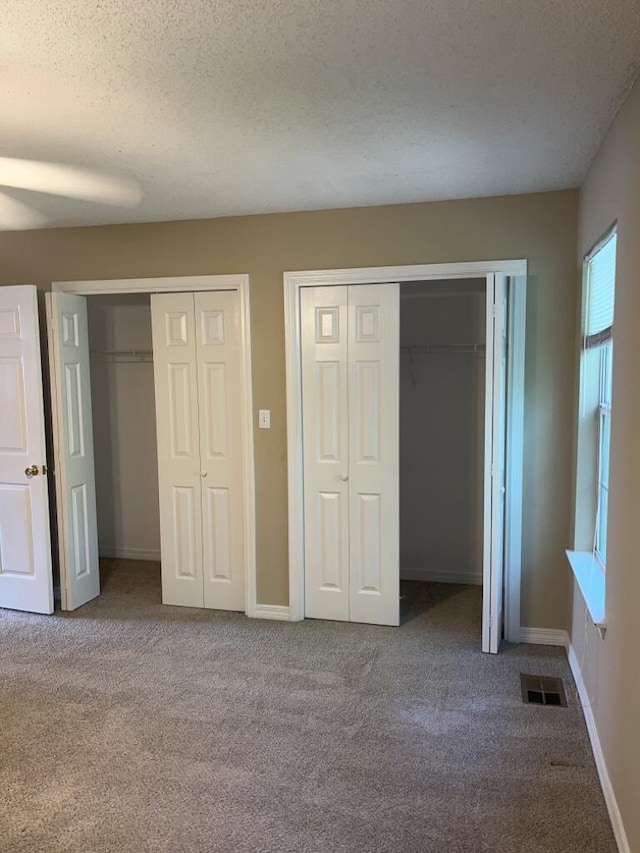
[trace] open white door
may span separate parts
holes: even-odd
[[[100,589],[90,378],[90,368],[86,298],[64,293],[47,294],[54,444],[62,609],[73,610],[99,595]]]
[[[484,652],[497,653],[502,635],[503,621],[505,489],[505,449],[506,431],[507,295],[506,276],[499,274],[488,274],[487,281],[486,390],[485,425],[484,549],[483,570],[483,615],[482,648]]]
[[[53,589],[42,380],[37,297],[35,286],[0,287],[0,607],[49,614],[53,612]]]

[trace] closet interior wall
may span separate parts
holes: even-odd
[[[160,560],[160,542],[156,429],[150,299],[150,294],[114,294],[87,298],[91,358],[91,381],[99,546],[100,556]]]
[[[485,279],[407,283],[400,286],[400,578],[440,582],[482,584],[485,377],[486,301]]]

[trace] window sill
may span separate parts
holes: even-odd
[[[591,552],[573,551],[567,550],[566,554],[594,625],[603,633],[606,628],[605,609],[605,571]]]

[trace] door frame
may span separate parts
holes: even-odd
[[[118,294],[236,290],[240,299],[241,328],[240,333],[242,433],[241,438],[243,462],[244,514],[244,545],[246,557],[245,572],[245,612],[248,617],[257,618],[263,616],[256,599],[256,561],[255,476],[254,453],[250,318],[250,280],[248,274],[181,276],[149,278],[67,281],[52,281],[51,293],[69,293],[84,296]],[[54,447],[56,465],[65,463]],[[59,414],[54,408],[52,419],[59,419]],[[60,478],[56,477],[56,492]]]
[[[490,273],[507,276],[509,296],[507,324],[508,342],[507,368],[505,536],[504,577],[504,639],[509,642],[521,642],[520,605],[521,579],[523,458],[524,454],[524,397],[527,263],[525,259],[506,260],[284,272],[284,299],[288,483],[289,617],[292,621],[304,619],[304,534],[302,396],[300,307],[300,291],[302,287],[440,280],[468,278],[485,278]]]

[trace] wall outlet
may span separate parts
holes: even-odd
[[[270,429],[270,410],[259,410],[258,425],[260,429]]]

